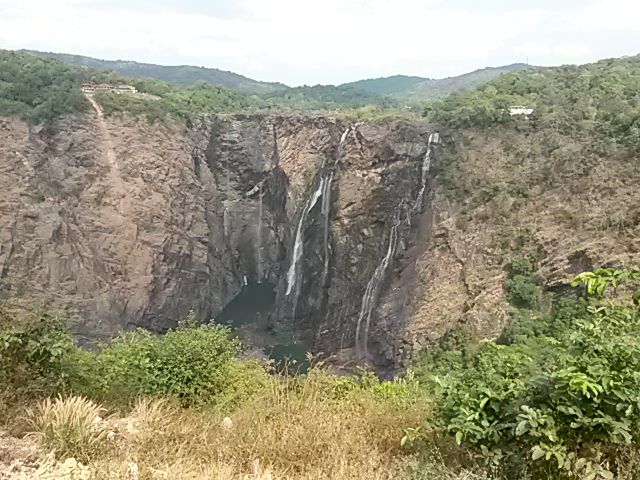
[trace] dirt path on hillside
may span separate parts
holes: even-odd
[[[121,170],[115,150],[113,141],[106,121],[102,109],[92,96],[85,94],[85,97],[90,101],[96,112],[100,126],[104,139],[104,143],[107,149],[106,154],[106,162],[109,169],[109,177],[112,188],[114,192],[120,199],[118,211],[122,215],[129,213],[131,204],[129,192],[121,175]]]

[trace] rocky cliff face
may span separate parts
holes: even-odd
[[[188,128],[181,124],[152,125],[126,117],[103,118],[98,109],[97,114],[67,118],[48,128],[31,128],[16,119],[0,120],[0,275],[19,297],[34,303],[46,298],[51,307],[78,321],[77,329],[83,339],[112,335],[119,329],[139,326],[163,332],[193,308],[200,318],[214,317],[238,293],[244,281],[268,281],[276,286],[277,307],[272,319],[274,328],[288,331],[325,353],[341,351],[344,358],[366,356],[380,365],[391,365],[407,354],[405,333],[421,297],[415,290],[416,269],[427,248],[431,223],[430,184],[435,167],[435,146],[429,144],[429,133],[419,125],[398,121],[358,125],[339,118],[292,115],[211,116],[200,118]]]

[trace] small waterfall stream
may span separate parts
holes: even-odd
[[[224,236],[225,238],[229,238],[230,230],[230,220],[228,208],[225,205],[223,212],[223,228]]]
[[[324,266],[322,280],[322,285],[326,285],[327,275],[328,277],[329,261],[329,220],[331,204],[331,185],[334,173],[335,172],[331,172],[325,184],[321,207],[321,211],[324,221],[324,230],[323,234],[324,250]]]
[[[400,221],[391,227],[388,250],[380,265],[376,268],[373,275],[367,285],[362,301],[362,306],[357,321],[355,341],[357,352],[360,357],[368,357],[368,340],[370,328],[371,318],[377,302],[380,288],[390,262],[396,248],[398,235],[397,231]],[[364,334],[361,339],[362,324],[365,320]]]
[[[323,242],[324,254],[323,285],[326,283],[326,279],[328,275],[329,261],[329,220],[331,204],[331,189],[336,165],[341,157],[345,141],[350,130],[350,126],[344,132],[341,137],[333,167],[330,172],[321,174],[319,186],[308,201],[302,214],[300,220],[297,230],[293,251],[291,264],[287,276],[287,285],[286,296],[290,295],[295,285],[297,292],[299,285],[297,273],[298,264],[303,254],[303,242],[304,222],[308,214],[316,204],[321,195],[322,196],[321,211],[324,222]],[[324,168],[326,163],[323,158],[322,168]],[[296,300],[294,300],[294,313],[295,311],[295,304]]]
[[[336,166],[342,155],[344,145],[347,136],[350,131],[351,127],[348,127],[342,135],[339,143],[333,168],[328,177],[325,183],[325,188],[323,192],[322,208],[321,212],[324,220],[324,230],[323,234],[324,248],[324,265],[322,281],[322,286],[326,285],[328,275],[330,254],[329,249],[329,226],[331,203],[331,188]]]
[[[418,194],[414,204],[414,212],[419,211],[422,206],[422,202],[426,186],[428,176],[431,165],[431,161],[433,138],[433,134],[430,134],[428,141],[427,150],[424,157],[423,161],[422,170],[421,187]]]
[[[258,250],[257,281],[259,284],[262,280],[262,232],[263,210],[263,182],[261,182],[259,188],[259,212],[258,216],[257,249]]]
[[[290,295],[294,286],[298,287],[297,274],[297,268],[300,260],[303,254],[303,228],[306,217],[311,209],[315,206],[323,191],[325,182],[323,177],[321,176],[319,186],[308,201],[303,211],[298,226],[293,251],[291,264],[287,274],[287,285],[286,296]]]

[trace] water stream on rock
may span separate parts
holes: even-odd
[[[326,285],[329,267],[329,220],[331,204],[331,185],[333,178],[334,172],[331,172],[325,184],[322,196],[321,213],[323,217],[324,223],[323,239],[324,245],[324,266],[322,280],[322,286]]]
[[[287,276],[287,287],[286,296],[290,295],[295,285],[297,291],[298,283],[297,268],[300,260],[303,254],[303,232],[304,222],[310,210],[315,206],[323,191],[324,185],[324,178],[321,178],[318,187],[311,197],[303,210],[298,226],[293,251],[291,264]]]
[[[258,224],[257,241],[258,245],[257,250],[258,250],[257,279],[259,284],[262,280],[262,228],[263,206],[263,184],[261,181],[259,189],[259,205]]]
[[[431,164],[432,147],[433,139],[433,134],[429,134],[427,149],[423,161],[422,170],[421,187],[418,194],[414,204],[414,211],[418,211],[422,206],[422,202],[426,186],[428,176]]]
[[[355,338],[356,349],[360,357],[368,357],[368,341],[371,319],[373,311],[376,306],[377,299],[382,282],[384,278],[391,259],[395,251],[397,243],[397,229],[400,223],[397,223],[391,227],[388,250],[386,254],[379,266],[375,269],[374,273],[368,283],[362,301],[361,309],[358,317]],[[364,335],[361,337],[362,322],[365,321]]]

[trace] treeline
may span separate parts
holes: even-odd
[[[17,116],[32,124],[53,120],[60,115],[86,111],[89,105],[80,90],[81,83],[93,83],[126,84],[134,86],[141,94],[118,95],[111,92],[99,92],[94,95],[106,114],[128,113],[152,121],[173,117],[186,119],[194,115],[203,114],[268,111],[336,111],[349,112],[366,107],[373,108],[377,113],[399,107],[397,101],[391,98],[351,87],[318,86],[306,86],[282,90],[261,95],[246,95],[202,80],[186,86],[153,79],[136,79],[124,77],[117,72],[70,65],[50,57],[36,56],[28,53],[0,50],[0,115]]]
[[[172,115],[183,118],[193,114],[227,112],[233,112],[245,109],[255,104],[255,100],[222,87],[202,82],[186,87],[150,79],[130,79],[112,71],[94,69],[69,65],[53,58],[37,56],[21,52],[0,50],[0,115],[17,116],[32,124],[50,121],[61,115],[86,111],[89,105],[80,89],[81,83],[131,84],[146,95],[119,95],[111,93],[97,93],[96,97],[103,107],[106,114],[128,112],[137,116],[142,115],[153,121]]]
[[[18,52],[0,50],[0,115],[7,116],[17,116],[30,123],[35,124],[52,119],[60,115],[86,110],[88,104],[80,91],[79,86],[86,74],[79,67],[72,67],[54,59],[43,57],[38,57]]]
[[[498,125],[537,131],[549,130],[559,134],[570,135],[581,140],[598,137],[603,153],[610,153],[617,145],[637,147],[640,142],[640,56],[610,59],[587,65],[525,70],[502,75],[472,91],[460,90],[443,100],[427,105],[424,114],[439,124],[456,130],[473,127],[488,127]],[[522,116],[510,116],[509,107],[520,105],[535,109],[526,123]]]
[[[261,98],[265,100],[267,106],[278,109],[297,110],[307,111],[312,110],[349,110],[361,108],[371,105],[387,109],[399,107],[398,101],[392,97],[378,94],[348,86],[317,85],[315,86],[302,86],[262,95]]]

